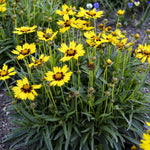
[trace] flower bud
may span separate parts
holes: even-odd
[[[131,148],[131,150],[137,150],[137,147],[133,145]]]
[[[81,94],[77,91],[75,91],[75,96],[79,96]]]
[[[16,19],[17,17],[17,15],[15,13],[12,17],[14,18],[12,19]]]
[[[136,34],[135,37],[136,41],[137,40],[140,38],[139,34]]]
[[[92,59],[94,62],[96,60],[96,56],[93,56]]]
[[[16,2],[13,2],[12,5],[14,8],[16,6]]]
[[[51,21],[52,21],[52,17],[49,17],[48,20]]]
[[[121,80],[124,80],[126,78],[122,77],[121,76]]]
[[[108,23],[108,19],[104,19],[103,21],[105,24]]]
[[[110,96],[110,92],[108,91],[106,91],[105,94],[106,96]]]
[[[88,95],[89,100],[92,96],[92,94],[88,94]]]
[[[24,11],[22,10],[21,9],[20,14],[24,14]]]
[[[31,103],[30,106],[31,108],[35,108],[36,106],[36,104],[35,103]]]
[[[61,121],[63,120],[59,121],[59,125],[63,125],[63,121]]]
[[[128,34],[127,33],[126,30],[123,30],[122,33],[124,35]]]
[[[117,82],[118,80],[115,76],[113,79],[113,82]]]
[[[123,26],[122,25],[119,21],[118,26],[119,27]]]
[[[146,34],[150,34],[150,29],[146,29]]]
[[[32,14],[31,12],[30,17],[33,17],[33,13]]]
[[[114,100],[112,98],[111,102],[114,103]]]
[[[90,92],[94,92],[94,89],[95,88],[91,87],[87,90]]]
[[[50,41],[49,40],[48,45],[52,45],[52,41]]]
[[[112,61],[109,59],[107,59],[106,62],[109,66],[110,65],[112,64]]]
[[[81,70],[78,70],[77,73],[80,74],[81,74]]]

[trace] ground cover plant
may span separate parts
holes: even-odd
[[[11,99],[12,104],[8,111],[15,112],[11,115],[13,124],[18,125],[3,142],[14,141],[10,148],[17,148],[23,146],[27,146],[31,149],[42,150],[70,150],[91,150],[109,150],[136,149],[140,147],[147,150],[148,146],[149,132],[145,136],[144,132],[146,120],[148,127],[150,119],[148,115],[150,106],[149,103],[149,95],[144,92],[143,88],[149,86],[146,81],[149,72],[150,56],[150,45],[145,43],[145,39],[150,35],[150,30],[147,29],[142,43],[138,45],[135,50],[133,47],[136,41],[140,38],[139,34],[133,35],[130,41],[126,36],[126,32],[119,29],[121,25],[120,21],[126,11],[120,10],[116,11],[117,20],[116,27],[113,31],[111,26],[107,26],[108,19],[104,19],[100,24],[96,24],[96,20],[104,15],[103,11],[92,8],[90,6],[86,9],[82,7],[78,8],[74,6],[64,4],[59,8],[59,1],[15,1],[11,9],[10,5],[12,1],[6,2],[3,0],[0,2],[2,26],[1,34],[2,52],[10,57],[10,61],[3,60],[0,70],[0,78],[1,84],[5,84]],[[12,19],[7,20],[8,14]]]

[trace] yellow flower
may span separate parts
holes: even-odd
[[[142,144],[141,142],[140,147],[141,148],[144,150],[150,150],[150,134],[148,133],[144,133],[143,136],[143,140],[141,140]]]
[[[8,67],[5,63],[2,68],[2,71],[0,68],[0,80],[5,80],[9,78],[11,77],[9,76],[12,76],[16,74],[16,72],[13,72],[15,68],[16,67],[11,67],[9,70]]]
[[[83,31],[88,31],[94,29],[94,27],[91,27],[91,22],[90,22],[83,20],[79,19],[75,21],[72,25],[73,28],[76,28]]]
[[[61,61],[65,62],[66,61],[70,60],[71,58],[78,59],[79,56],[83,56],[85,52],[83,49],[83,45],[81,44],[75,45],[77,44],[73,41],[71,42],[70,43],[69,47],[64,43],[61,44],[61,48],[58,48],[59,51],[66,54],[65,55],[62,59],[61,57]]]
[[[47,62],[50,57],[51,56],[44,56],[43,54],[39,57],[38,61],[37,59],[36,61],[34,57],[31,58],[33,62],[34,63],[29,64],[29,67],[33,67],[34,65],[34,67],[43,65],[46,61]]]
[[[69,68],[68,69],[66,64],[65,66],[62,67],[64,68],[57,67],[53,67],[54,72],[50,71],[49,70],[47,74],[46,72],[46,76],[48,76],[44,78],[48,81],[50,81],[50,84],[48,85],[54,86],[58,85],[56,86],[62,86],[64,84],[69,82],[70,78],[70,77],[72,74],[72,72],[71,71],[67,73],[67,72]]]
[[[111,34],[105,35],[107,34],[102,34],[102,37],[106,40],[104,41],[110,44],[116,45],[116,43],[120,43],[119,42],[118,38],[120,37],[114,36]]]
[[[34,25],[33,27],[27,27],[23,26],[19,28],[14,28],[18,31],[14,31],[12,32],[20,35],[26,33],[28,33],[35,32],[35,28],[38,26]]]
[[[12,89],[14,93],[15,98],[23,100],[30,99],[28,100],[33,100],[36,98],[34,97],[38,95],[36,91],[33,89],[37,89],[41,88],[42,85],[41,84],[39,85],[30,85],[28,80],[26,77],[22,80],[17,80],[17,86],[13,87]]]
[[[4,3],[6,1],[4,0],[0,0],[0,3]]]
[[[6,10],[6,3],[5,3],[1,5],[0,6],[0,12],[5,12]]]
[[[117,14],[119,15],[117,16],[122,16],[124,14],[125,10],[118,10]]]
[[[119,41],[116,45],[119,50],[122,50],[127,42],[128,38],[126,38],[122,39],[120,42]]]
[[[16,50],[11,51],[12,53],[18,55],[17,59],[19,60],[24,58],[25,57],[30,55],[31,54],[35,53],[36,49],[36,45],[34,43],[30,44],[26,43],[22,46],[18,45],[17,47],[16,45]]]
[[[95,8],[91,10],[85,10],[84,8],[80,7],[80,10],[76,16],[79,17],[83,17],[87,19],[91,19],[92,18],[96,19],[101,17],[102,15],[103,17],[103,11],[98,11],[97,13]]]
[[[62,11],[60,10],[56,10],[56,14],[63,15],[68,14],[69,15],[73,15],[71,16],[75,15],[76,11],[75,5],[73,8],[72,6],[68,7],[65,3],[63,6],[62,4]]]
[[[53,40],[56,35],[58,31],[57,32],[53,32],[52,29],[48,29],[50,28],[46,29],[46,31],[45,32],[39,31],[37,31],[38,38],[41,40],[47,41],[52,40]]]
[[[150,65],[150,45],[147,46],[145,43],[145,46],[144,46],[140,44],[139,44],[137,49],[135,50],[136,58],[140,59],[142,60],[141,61],[143,64],[146,60],[147,58],[147,60]],[[143,59],[141,59],[141,58],[142,58]]]
[[[146,122],[147,126],[149,126],[150,128],[150,122]]]
[[[72,28],[72,25],[75,21],[75,17],[74,17],[70,19],[69,20],[69,15],[67,14],[66,13],[63,17],[64,21],[60,20],[56,23],[61,27],[59,31],[63,33],[70,29],[71,26]]]

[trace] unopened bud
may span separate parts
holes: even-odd
[[[61,121],[63,120],[59,121],[59,125],[63,125],[63,121]]]
[[[128,34],[127,33],[126,30],[123,30],[122,33],[124,35]]]
[[[32,14],[31,12],[30,17],[33,17],[33,13]]]
[[[105,93],[106,96],[109,96],[110,94],[109,90],[108,92],[107,90]]]
[[[49,40],[48,45],[52,45],[52,42],[50,41]]]
[[[17,17],[17,15],[15,13],[12,17],[14,18],[12,19],[16,19]]]
[[[122,25],[119,21],[118,26],[119,27],[123,26]]]
[[[131,150],[137,150],[137,147],[133,145],[131,148]]]
[[[81,70],[78,70],[77,73],[80,74],[81,74]]]
[[[51,21],[52,21],[52,17],[49,17],[48,20]]]
[[[104,23],[108,23],[108,19],[104,19],[103,21]]]
[[[31,108],[35,108],[36,106],[36,104],[35,103],[31,103],[30,106]]]
[[[109,66],[110,65],[112,64],[112,61],[109,59],[107,59],[106,62]]]
[[[93,56],[92,59],[94,62],[96,60],[96,56]]]
[[[25,12],[22,10],[21,9],[20,14],[23,14]]]
[[[79,96],[81,94],[77,91],[75,91],[75,96]]]
[[[94,92],[94,88],[92,87],[91,86],[88,90],[90,91],[88,92]]]
[[[115,76],[113,79],[113,82],[117,82],[118,80]]]
[[[121,80],[124,80],[126,78],[122,77],[121,76]]]
[[[150,34],[150,29],[146,29],[146,34]]]
[[[137,40],[140,38],[139,34],[136,34],[135,37],[136,41]]]

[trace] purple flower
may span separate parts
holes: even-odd
[[[133,7],[133,3],[128,3],[128,7],[131,8]]]
[[[96,9],[96,12],[100,11],[100,9]]]
[[[150,4],[150,1],[146,2],[149,4]]]
[[[99,3],[97,2],[95,3],[94,4],[94,8],[97,9],[99,8]]]

